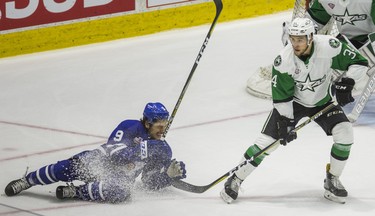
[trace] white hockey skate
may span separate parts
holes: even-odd
[[[324,181],[324,186],[325,190],[324,197],[329,200],[335,202],[343,204],[345,204],[348,193],[344,187],[339,179],[339,177],[333,175],[327,171],[326,179]]]
[[[220,192],[220,195],[224,202],[228,203],[229,204],[236,200],[238,196],[238,193],[242,180],[237,177],[236,175],[232,175],[232,176],[228,178],[228,179],[224,185],[224,189]]]

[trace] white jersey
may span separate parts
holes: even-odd
[[[363,70],[367,70],[367,60],[352,48],[333,37],[325,35],[313,35],[312,53],[306,60],[302,60],[294,54],[292,45],[288,44],[280,53],[276,58],[274,62],[272,76],[272,95],[274,103],[278,103],[289,102],[293,100],[302,105],[308,107],[312,107],[324,105],[331,100],[330,88],[333,69],[344,71],[348,70],[353,65],[363,66]]]
[[[314,20],[319,22],[324,20],[324,13],[320,10],[321,6],[329,16],[333,17],[336,22],[337,26],[339,32],[344,35],[351,39],[359,35],[367,35],[370,33],[375,32],[375,26],[374,21],[371,15],[373,4],[373,0],[316,0],[309,10],[310,17]]]

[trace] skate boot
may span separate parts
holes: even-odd
[[[224,189],[222,190],[220,194],[222,198],[225,202],[229,204],[233,201],[237,199],[240,186],[243,181],[244,180],[239,179],[235,174],[228,178],[228,179],[224,185]]]
[[[77,192],[76,187],[72,184],[67,184],[67,186],[58,186],[56,189],[56,196],[58,199],[62,199],[77,198]]]
[[[26,177],[23,177],[23,178],[11,181],[5,188],[5,194],[8,196],[14,196],[18,194],[22,191],[29,189],[32,186],[27,182]]]
[[[324,197],[327,199],[338,203],[345,204],[345,199],[348,195],[348,193],[337,176],[332,175],[329,171],[327,171],[326,178],[324,181],[324,187],[326,191],[325,190]]]

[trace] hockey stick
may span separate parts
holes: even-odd
[[[251,161],[267,152],[270,149],[278,144],[279,144],[279,140],[276,140],[276,141],[266,147],[254,155],[250,158],[244,161],[211,183],[207,185],[201,186],[193,185],[189,183],[185,182],[181,180],[172,181],[172,185],[176,188],[186,191],[194,193],[202,193],[206,191],[217,184],[233,174],[236,171],[243,166],[251,162]],[[315,114],[305,121],[297,126],[293,131],[296,132],[311,122],[315,120],[326,113],[338,104],[336,103],[332,103],[317,113]]]
[[[357,100],[353,109],[349,115],[348,113],[348,120],[349,118],[350,122],[354,122],[358,119],[371,95],[375,88],[375,66],[368,70],[367,74],[370,74],[370,77],[365,86],[360,96]]]
[[[222,1],[220,0],[213,0],[215,4],[216,10],[216,14],[214,19],[202,45],[188,77],[178,99],[173,111],[170,117],[163,136],[166,137],[166,135],[172,123],[186,91],[197,67],[201,58],[210,38],[213,31],[215,27],[223,7]]]

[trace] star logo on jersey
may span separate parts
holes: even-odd
[[[341,25],[349,24],[351,25],[355,25],[354,21],[355,22],[358,21],[362,21],[367,19],[367,15],[365,14],[352,14],[354,15],[349,14],[348,9],[346,9],[343,15],[333,15],[333,16],[336,21],[336,22],[341,23]]]
[[[297,81],[296,79],[296,88],[297,86],[300,90],[301,91],[309,90],[310,91],[315,92],[315,88],[321,85],[326,79],[326,75],[323,76],[325,77],[315,80],[311,80],[310,74],[308,74],[305,80],[306,81]]]
[[[282,60],[280,55],[278,55],[274,61],[274,65],[277,66],[279,66],[281,64]]]
[[[329,45],[333,48],[338,48],[340,44],[340,42],[336,39],[334,38],[329,40]]]

